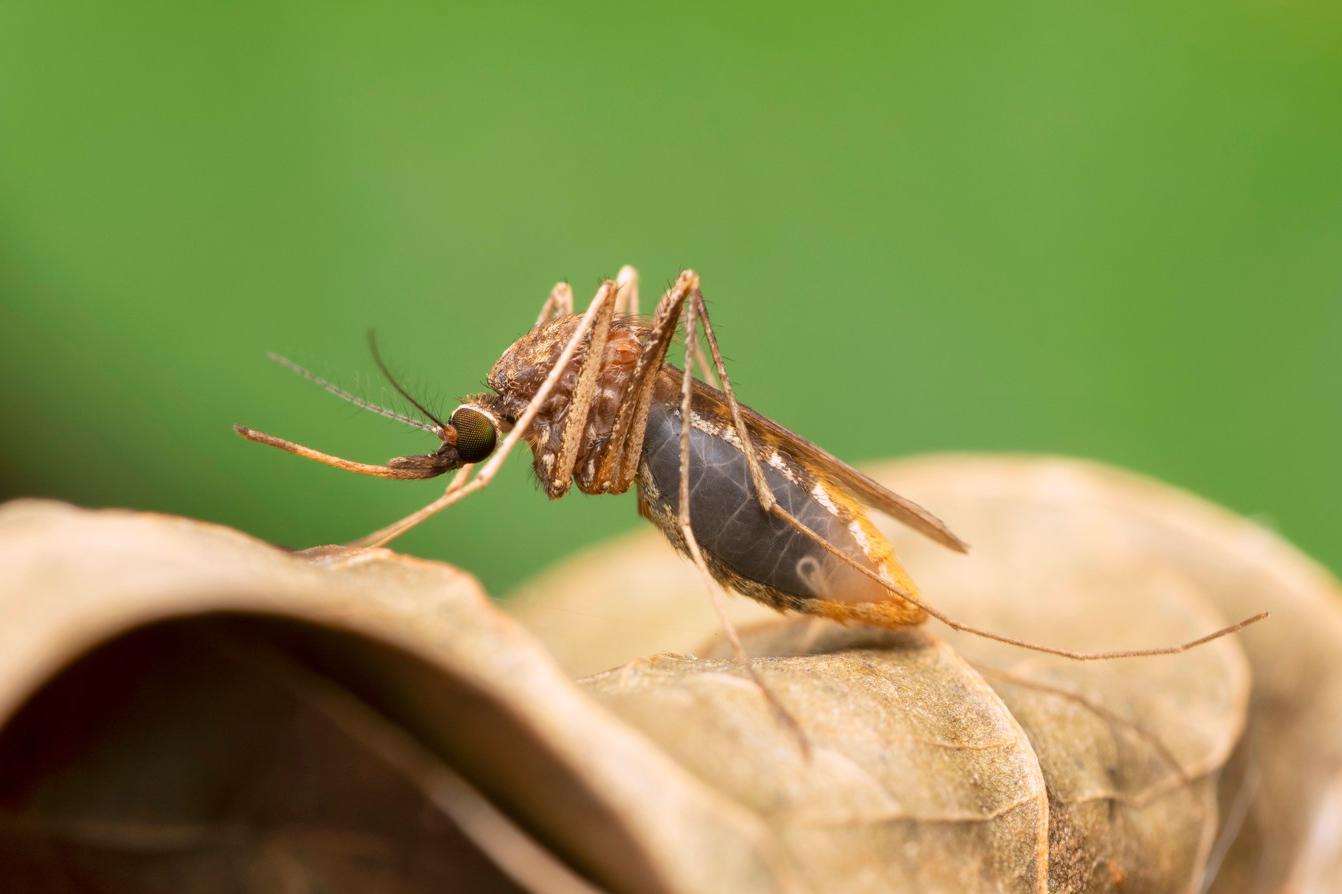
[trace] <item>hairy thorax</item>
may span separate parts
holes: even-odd
[[[577,454],[573,480],[582,492],[592,494],[609,492],[609,483],[597,480],[598,459],[608,445],[621,401],[626,397],[644,339],[650,330],[647,324],[637,317],[617,317],[612,321],[588,418]],[[524,412],[579,325],[580,315],[568,315],[548,322],[520,338],[496,361],[486,381],[499,397],[496,407],[509,422],[515,422]],[[551,468],[560,451],[567,415],[580,374],[587,357],[587,344],[581,343],[541,407],[525,437],[533,452],[535,472],[551,497],[561,496],[567,485],[552,483]]]

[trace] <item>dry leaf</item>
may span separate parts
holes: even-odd
[[[875,472],[889,484],[906,482],[954,520],[992,502],[1019,503],[1023,494],[1032,494],[1039,505],[1068,506],[1068,527],[1103,524],[1113,552],[1141,557],[1153,574],[1175,575],[1211,599],[1228,621],[1270,608],[1272,617],[1235,637],[1247,657],[1253,681],[1247,730],[1222,780],[1220,801],[1228,825],[1220,831],[1211,891],[1256,894],[1263,892],[1333,892],[1342,874],[1342,696],[1342,590],[1330,574],[1271,530],[1187,493],[1131,473],[1081,461],[961,457],[890,463]],[[981,619],[1038,639],[1047,635],[1010,610]],[[906,536],[900,540],[910,563],[941,558]],[[1125,640],[1105,632],[1103,643],[1153,644],[1159,641],[1141,625],[1140,639]],[[952,638],[969,655],[987,646]],[[1147,624],[1147,614],[1133,611],[1129,620]],[[1101,645],[1100,638],[1078,640],[1081,647]]]
[[[775,656],[759,664],[766,681],[806,730],[814,752],[807,761],[790,729],[783,725],[731,661],[664,654],[589,678],[586,687],[623,718],[649,734],[694,773],[756,812],[787,848],[813,891],[1042,891],[1046,876],[1038,845],[1046,839],[1048,814],[1040,767],[1018,723],[983,679],[946,645],[919,631],[892,633],[844,629],[822,622],[759,629],[746,643],[753,653]]]
[[[467,574],[382,551],[287,554],[225,529],[174,518],[27,502],[0,508],[0,878],[21,889],[221,891],[245,889],[641,891],[1196,891],[1210,861],[1217,891],[1328,891],[1338,863],[1330,821],[1337,811],[1340,613],[1329,577],[1263,529],[1158,484],[1086,464],[1057,460],[946,457],[888,465],[879,477],[942,513],[976,548],[965,558],[892,531],[929,598],[961,620],[1051,644],[1092,650],[1179,642],[1266,606],[1275,617],[1241,636],[1173,657],[1082,665],[928,628],[892,633],[779,618],[742,598],[730,599],[762,672],[803,724],[816,751],[810,763],[721,647],[702,583],[653,531],[594,549],[530,584],[514,609],[552,653],[494,608]]]
[[[472,578],[445,566],[375,551],[295,557],[226,529],[168,517],[22,501],[0,509],[0,741],[0,876],[23,890],[164,891],[304,890],[345,891],[530,890],[585,891],[595,885],[616,891],[790,890],[786,859],[756,817],[707,786],[585,698],[531,638],[494,609]]]
[[[1153,646],[1183,641],[1266,607],[1277,614],[1242,637],[1267,685],[1254,696],[1254,725],[1247,749],[1269,758],[1252,772],[1281,778],[1255,787],[1253,819],[1240,837],[1233,802],[1243,788],[1244,762],[1238,757],[1223,786],[1230,827],[1219,826],[1215,782],[1242,731],[1250,678],[1238,639],[1218,642],[1179,656],[1085,664],[1025,652],[931,626],[979,669],[1029,736],[1048,786],[1050,802],[1047,848],[1050,890],[1199,891],[1209,861],[1220,890],[1326,890],[1338,871],[1329,811],[1338,809],[1336,738],[1338,703],[1338,613],[1333,582],[1314,565],[1262,528],[1165,486],[1091,464],[1055,459],[944,457],[890,464],[876,473],[881,481],[937,510],[975,546],[969,557],[955,556],[904,531],[886,528],[930,599],[958,619],[1038,642],[1082,650]],[[656,649],[689,651],[716,626],[694,572],[653,535],[629,537],[589,552],[522,588],[513,610],[576,673]],[[695,708],[664,706],[650,718],[615,701],[614,706],[704,776],[761,812],[774,826],[791,822],[776,793],[761,798],[755,778],[724,757],[737,746],[705,739]],[[810,620],[757,632],[752,650],[757,655],[793,654],[797,628],[814,629]],[[790,702],[806,726],[824,705]],[[1307,692],[1294,692],[1304,667],[1320,681]],[[623,676],[617,672],[590,681],[604,694]],[[694,729],[693,756],[682,755],[676,739]],[[950,849],[936,859],[945,865],[964,861],[966,851]],[[747,618],[766,616],[738,598],[732,608]],[[1261,734],[1263,712],[1272,712],[1277,735]],[[736,736],[764,742],[769,734],[754,730]],[[999,880],[985,876],[978,889],[995,890]],[[1296,633],[1313,619],[1315,629],[1302,641]],[[654,619],[648,630],[635,627],[639,615]],[[843,711],[846,684],[832,694]],[[1258,872],[1251,887],[1239,864]],[[1222,846],[1239,838],[1222,865]],[[1291,823],[1271,822],[1293,810]],[[719,643],[705,654],[726,655]],[[766,676],[779,664],[763,660]]]
[[[947,631],[947,640],[980,668],[1026,730],[1040,760],[1050,793],[1050,882],[1054,891],[1128,890],[1163,891],[1198,890],[1218,825],[1215,791],[1218,774],[1242,732],[1251,678],[1238,641],[1225,638],[1177,656],[1081,663]],[[973,562],[962,562],[901,535],[898,546],[938,605],[957,618],[1022,639],[1079,650],[1138,648],[1185,642],[1226,623],[1199,582],[1151,555],[1145,521],[1113,509],[1085,466],[1062,461],[957,459],[898,466],[883,472],[888,479],[903,482],[953,520],[974,545]]]

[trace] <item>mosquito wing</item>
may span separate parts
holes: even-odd
[[[762,462],[770,462],[770,454],[777,451],[794,469],[848,491],[860,502],[886,514],[950,549],[967,553],[968,545],[951,531],[939,518],[915,502],[893,492],[813,443],[741,404],[741,414]],[[694,408],[728,427],[732,425],[730,409],[724,393],[709,385],[694,379]]]

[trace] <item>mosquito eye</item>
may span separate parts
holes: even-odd
[[[488,415],[470,407],[463,406],[457,409],[450,418],[450,422],[457,432],[456,451],[463,462],[475,463],[489,456],[496,446],[496,429],[493,422]]]

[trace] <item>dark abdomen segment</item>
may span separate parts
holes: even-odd
[[[868,602],[891,598],[888,590],[759,505],[736,431],[715,419],[692,412],[690,447],[690,505],[692,530],[718,576],[728,570],[726,583],[742,588],[732,575],[787,596],[847,602]],[[757,448],[767,482],[780,506],[845,554],[886,579],[890,576],[883,559],[890,549],[864,518],[856,518],[853,507],[838,505],[824,489],[788,470],[787,462],[769,462],[769,455]],[[638,485],[645,512],[679,546],[683,546],[675,522],[679,506],[680,447],[680,407],[653,401],[649,414]]]

